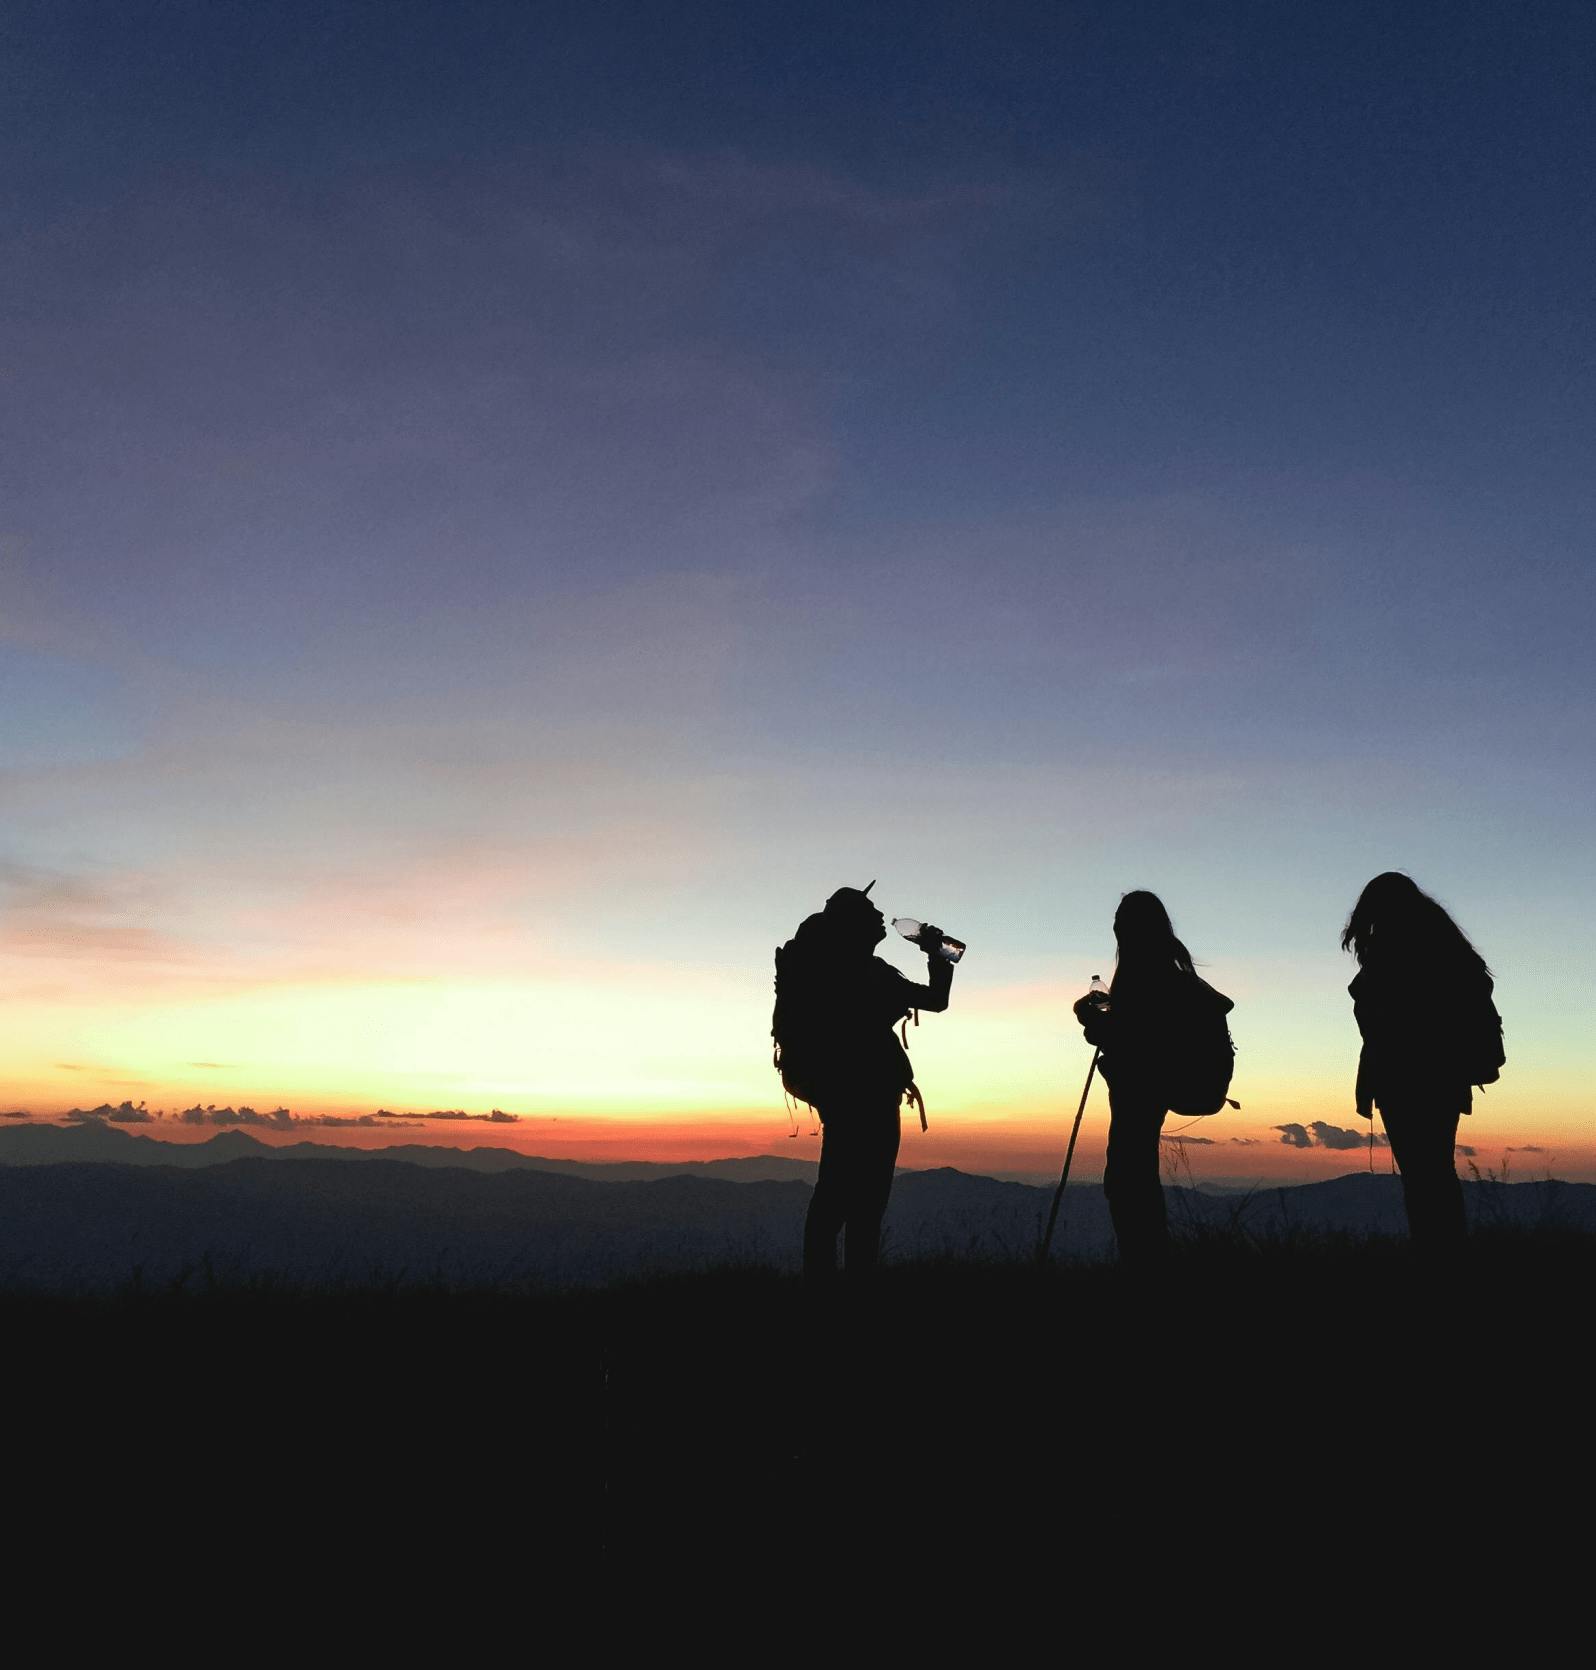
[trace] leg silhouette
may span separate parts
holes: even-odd
[[[1413,1243],[1434,1249],[1457,1246],[1465,1239],[1466,1225],[1461,1188],[1456,1172],[1454,1155],[1459,1112],[1414,1101],[1380,1109],[1401,1176],[1410,1233]]]
[[[896,1099],[834,1106],[822,1112],[824,1131],[819,1171],[805,1226],[804,1271],[806,1278],[820,1282],[835,1275],[838,1234],[845,1235],[845,1267],[850,1277],[869,1277],[878,1262],[881,1226],[891,1190],[900,1138],[899,1107]]]
[[[1167,1110],[1146,1097],[1110,1088],[1111,1116],[1104,1185],[1122,1261],[1133,1266],[1157,1263],[1168,1252],[1169,1242],[1160,1164],[1160,1134]]]

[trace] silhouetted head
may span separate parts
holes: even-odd
[[[828,929],[843,946],[871,949],[885,938],[886,928],[884,914],[869,900],[868,893],[875,884],[873,880],[864,890],[844,886],[834,892],[827,901],[823,914]]]
[[[1363,889],[1346,923],[1341,939],[1342,949],[1353,952],[1361,966],[1371,959],[1415,959],[1474,967],[1488,973],[1484,960],[1444,908],[1403,872],[1385,872],[1372,879]]]
[[[1114,929],[1118,950],[1118,965],[1120,969],[1130,966],[1140,970],[1177,970],[1187,973],[1194,973],[1191,954],[1175,934],[1171,920],[1161,900],[1148,890],[1134,890],[1123,895],[1114,918]]]

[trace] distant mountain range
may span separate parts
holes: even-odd
[[[96,1118],[68,1125],[32,1123],[0,1127],[0,1165],[33,1165],[88,1161],[147,1166],[207,1167],[240,1159],[357,1161],[392,1160],[435,1168],[456,1168],[492,1172],[534,1170],[609,1182],[641,1182],[672,1176],[701,1176],[738,1182],[797,1181],[813,1184],[817,1162],[773,1155],[703,1161],[663,1162],[587,1162],[529,1156],[499,1145],[483,1145],[465,1149],[444,1145],[394,1144],[375,1149],[302,1141],[285,1144],[266,1143],[240,1130],[223,1131],[198,1142],[175,1142],[138,1134]]]
[[[518,1281],[563,1286],[734,1264],[795,1267],[813,1163],[776,1156],[674,1165],[598,1164],[529,1158],[501,1148],[454,1149],[409,1145],[370,1152],[303,1142],[276,1148],[234,1131],[194,1144],[169,1144],[102,1126],[7,1128],[0,1138],[0,1287],[60,1290],[272,1277],[321,1283]],[[887,1254],[898,1257],[1023,1258],[1036,1246],[1052,1191],[943,1169],[900,1172],[887,1222]],[[1171,1221],[1185,1233],[1227,1228],[1268,1237],[1297,1231],[1398,1232],[1404,1226],[1398,1178],[1361,1172],[1320,1183],[1260,1190],[1248,1197],[1168,1189]],[[1464,1184],[1474,1220],[1596,1229],[1596,1184]],[[1101,1253],[1111,1245],[1110,1220],[1099,1184],[1071,1187],[1055,1249],[1068,1257]]]

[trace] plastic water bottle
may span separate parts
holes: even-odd
[[[934,947],[920,946],[933,954],[938,954],[951,963],[958,963],[967,948],[965,943],[949,936],[944,935],[939,944]],[[893,920],[892,926],[905,938],[917,944],[926,924],[912,918],[899,918]]]
[[[1101,1012],[1107,1012],[1110,1002],[1110,993],[1109,988],[1103,981],[1100,975],[1094,974],[1087,996],[1089,1001]]]

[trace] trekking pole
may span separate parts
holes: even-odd
[[[1050,1247],[1069,1175],[1074,1152],[1092,1082],[1095,1075],[1101,1050],[1095,1048],[1074,1122],[1064,1162],[1061,1178],[1054,1196],[1046,1229],[1037,1256],[1039,1264],[1045,1264],[1049,1255]]]

